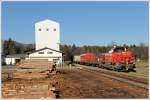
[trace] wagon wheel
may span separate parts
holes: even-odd
[[[116,64],[114,68],[115,71],[120,72],[122,68],[121,64],[117,63]]]

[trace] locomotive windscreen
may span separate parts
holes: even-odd
[[[124,52],[124,48],[122,47],[118,47],[114,49],[114,52]]]

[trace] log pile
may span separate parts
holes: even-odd
[[[35,66],[31,68],[30,69],[28,65],[27,67],[28,67],[27,69],[24,65],[22,70],[21,66],[19,67],[18,68],[15,72],[11,73],[11,75],[7,75],[10,77],[6,77],[10,79],[8,79],[2,83],[2,98],[16,98],[33,99],[56,98],[58,94],[58,90],[55,87],[55,83],[52,82],[55,81],[50,79],[50,78],[55,75],[56,75],[57,71],[56,70],[56,64],[52,64],[54,65],[46,65],[47,67],[42,68],[42,65],[39,65],[39,66],[35,68]]]
[[[57,93],[56,95],[55,93],[55,87],[52,86],[54,85],[46,83],[46,81],[40,81],[42,82],[35,80],[37,81],[33,80],[23,80],[20,82],[14,81],[10,83],[5,83],[7,84],[2,85],[2,97],[5,98],[17,98],[32,99],[48,98],[56,98]]]

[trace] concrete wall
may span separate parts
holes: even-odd
[[[60,38],[60,34],[59,23],[55,22],[51,20],[43,20],[45,21],[37,22],[35,25],[35,38],[36,36],[35,40],[36,46],[36,50],[46,47],[54,49],[59,51],[60,49],[59,50]]]

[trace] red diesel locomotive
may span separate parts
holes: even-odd
[[[79,56],[74,56],[74,62],[77,63],[85,65],[88,65],[97,66],[97,67],[109,69],[117,71],[134,71],[135,67],[135,57],[133,53],[126,47],[118,47],[114,46],[108,53],[104,53],[102,54],[98,57],[97,58],[95,53],[86,53]]]
[[[135,57],[133,53],[126,47],[116,47],[112,48],[109,52],[110,53],[105,53],[100,56],[99,59],[99,67],[110,69],[118,71],[134,71],[135,67]]]

